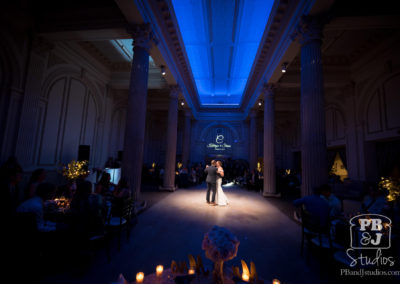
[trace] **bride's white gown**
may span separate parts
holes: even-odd
[[[224,206],[229,204],[227,203],[229,203],[227,198],[223,191],[222,186],[222,177],[219,177],[218,175],[216,182],[217,191],[216,192],[216,204],[220,206]]]

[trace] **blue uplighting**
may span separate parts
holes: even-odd
[[[220,105],[239,106],[241,101],[246,84],[274,1],[269,0],[172,0],[173,5],[197,89],[201,105],[206,106]]]

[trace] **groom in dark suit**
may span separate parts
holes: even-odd
[[[215,159],[211,161],[211,166],[209,166],[207,165],[205,170],[204,171],[207,175],[206,181],[207,185],[207,194],[206,199],[208,204],[210,204],[215,205],[216,187],[217,172],[218,168],[217,170]],[[210,193],[212,190],[212,199],[210,203]]]

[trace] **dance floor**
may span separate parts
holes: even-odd
[[[206,190],[204,186],[199,188],[183,189],[167,194],[163,198],[139,215],[138,223],[132,230],[129,243],[124,237],[121,251],[117,252],[114,247],[111,263],[107,263],[105,257],[100,257],[92,262],[88,270],[79,276],[73,273],[51,276],[44,279],[44,283],[109,283],[115,280],[121,272],[129,280],[133,280],[136,273],[142,271],[146,274],[153,273],[157,264],[162,264],[167,268],[173,260],[187,260],[187,254],[200,255],[205,259],[201,246],[204,233],[216,225],[225,227],[232,231],[240,240],[240,244],[237,257],[227,263],[228,266],[239,265],[241,258],[247,262],[254,261],[259,275],[267,281],[277,277],[283,283],[318,283],[319,276],[315,267],[310,269],[306,262],[306,258],[300,256],[301,227],[285,215],[267,199],[263,198],[260,194],[233,187],[223,188],[230,202],[227,207],[211,206],[205,203]],[[143,197],[155,195],[162,193],[144,193]],[[206,260],[206,264],[212,264]]]

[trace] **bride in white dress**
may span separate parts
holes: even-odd
[[[227,203],[229,203],[227,198],[223,191],[222,186],[222,179],[224,176],[224,171],[222,167],[222,163],[219,161],[217,161],[217,176],[216,185],[217,189],[216,194],[216,204],[220,206],[224,206],[229,204]]]

